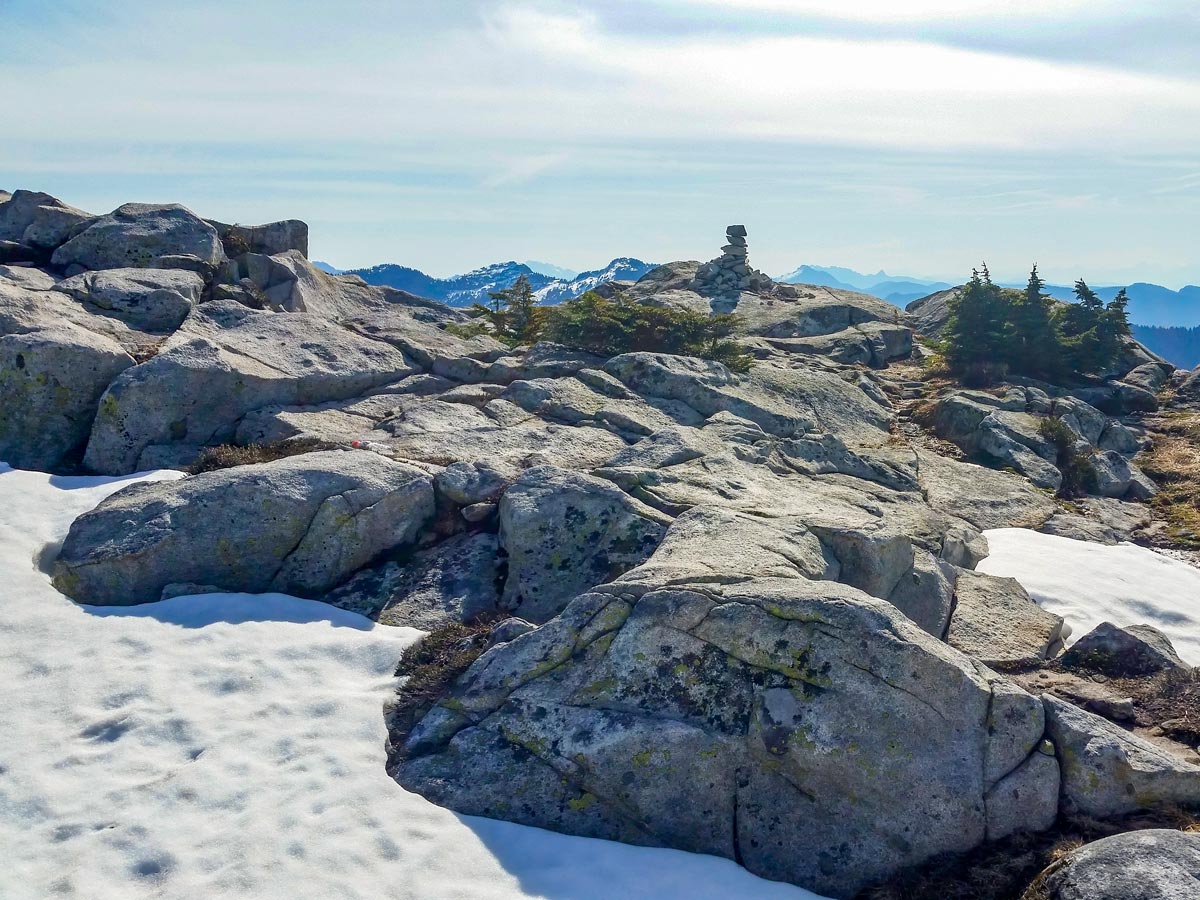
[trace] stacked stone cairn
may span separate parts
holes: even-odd
[[[726,230],[727,244],[723,247],[721,256],[700,266],[696,276],[697,289],[704,293],[719,295],[735,295],[743,291],[764,292],[771,290],[775,283],[767,275],[750,267],[748,256],[747,233],[745,225],[730,225]]]

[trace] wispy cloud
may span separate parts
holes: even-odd
[[[530,183],[541,175],[564,164],[570,156],[564,152],[519,157],[502,162],[497,160],[495,170],[481,179],[481,186],[491,189],[524,185]]]

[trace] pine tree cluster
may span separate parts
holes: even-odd
[[[1060,304],[1043,291],[1044,282],[1034,265],[1024,292],[1007,290],[993,283],[986,266],[974,271],[970,280],[948,303],[950,313],[944,334],[943,353],[952,372],[982,384],[1006,372],[1050,381],[1098,374],[1108,371],[1121,355],[1123,339],[1131,334],[1126,311],[1127,299],[1123,288],[1107,306],[1081,278],[1074,287],[1078,303]]]

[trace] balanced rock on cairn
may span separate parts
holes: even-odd
[[[767,275],[750,267],[748,257],[747,232],[744,225],[729,225],[726,231],[727,243],[722,249],[722,256],[700,266],[696,275],[696,286],[701,292],[720,295],[737,294],[743,291],[762,292],[769,291],[775,284]]]

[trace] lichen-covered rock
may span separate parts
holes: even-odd
[[[647,559],[660,542],[671,519],[633,499],[607,481],[549,466],[538,466],[527,471],[503,493],[499,509],[501,543],[508,555],[508,572],[503,599],[505,607],[528,621],[543,623],[557,614],[573,596],[593,585],[610,581]]]
[[[79,266],[88,270],[155,267],[159,258],[168,255],[191,255],[210,265],[216,265],[225,258],[217,230],[183,206],[176,204],[160,205],[128,203],[108,214],[92,220],[83,229],[56,249],[51,259],[54,266],[64,269],[71,266]]]
[[[91,215],[66,204],[48,194],[18,189],[6,202],[0,204],[0,241],[9,241],[44,251],[53,250],[93,219]]]
[[[1078,640],[1063,656],[1062,661],[1065,666],[1093,669],[1111,676],[1136,676],[1171,670],[1189,670],[1189,666],[1180,659],[1166,635],[1149,625],[1136,625],[1119,627],[1109,622],[1103,622]]]
[[[454,622],[470,622],[481,615],[497,613],[499,606],[500,562],[496,535],[487,533],[455,535],[430,548],[416,552],[402,562],[392,562],[360,572],[349,581],[322,598],[327,603],[362,614],[384,624],[432,630]]]
[[[1168,805],[1200,805],[1200,767],[1185,762],[1101,717],[1085,711],[1050,694],[1042,696],[1046,711],[1047,734],[1057,748],[1062,770],[1064,808],[1070,813],[1105,818],[1117,817],[1142,809]]]
[[[18,468],[52,469],[83,448],[95,417],[99,399],[111,381],[135,362],[115,341],[65,322],[54,326],[0,336],[0,459]]]
[[[217,586],[224,590],[250,592],[279,591],[312,598],[323,594],[381,554],[411,543],[434,512],[432,479],[421,470],[363,451],[329,451],[299,455],[268,463],[218,470],[174,481],[136,484],[116,493],[74,522],[53,570],[57,589],[80,602],[102,605],[130,605],[157,600],[166,584],[185,582]]]
[[[1196,900],[1200,895],[1200,836],[1176,830],[1152,829],[1118,834],[1085,845],[1057,861],[1037,879],[1038,896],[1050,900]]]
[[[630,578],[579,596],[549,624],[485,653],[396,749],[390,769],[402,785],[456,810],[584,835],[727,856],[757,873],[839,898],[941,852],[965,851],[983,842],[990,823],[986,796],[1010,777],[1003,760],[1019,770],[1042,741],[1040,704],[1013,686],[1012,716],[989,719],[994,683],[1007,684],[914,626],[887,604],[846,586],[803,578],[755,579],[731,585],[681,583],[666,587]],[[1041,822],[1046,799],[1008,789],[993,817],[997,828],[1028,813],[1027,822]],[[996,757],[996,779],[987,778],[989,755]]]

